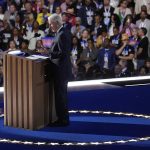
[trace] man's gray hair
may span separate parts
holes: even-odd
[[[63,24],[62,19],[58,14],[52,14],[52,15],[48,17],[48,21],[49,23],[51,22],[55,22],[59,25],[57,26],[61,26]]]

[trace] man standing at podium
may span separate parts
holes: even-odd
[[[69,125],[69,119],[67,99],[67,83],[70,77],[71,73],[71,64],[70,60],[69,51],[71,48],[71,33],[66,29],[63,26],[62,20],[60,16],[56,14],[53,14],[48,18],[50,30],[55,33],[55,37],[52,45],[50,49],[49,50],[49,55],[51,63],[50,72],[52,74],[52,78],[54,82],[55,104],[56,114],[58,119],[51,125],[54,126],[64,126]]]

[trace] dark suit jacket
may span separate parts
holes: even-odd
[[[62,27],[56,35],[54,42],[49,52],[50,59],[52,63],[53,74],[54,78],[58,78],[64,80],[64,81],[68,81],[71,77],[71,65],[69,52],[71,49],[71,33],[69,31]]]

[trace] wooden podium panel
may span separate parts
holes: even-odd
[[[45,68],[48,63],[44,60],[33,60],[22,57],[6,54],[4,54],[4,116],[4,125],[34,130],[43,127],[47,125],[50,121],[51,116],[49,115],[51,111],[50,105],[53,98],[53,89],[52,87],[50,92],[49,83],[46,79]]]

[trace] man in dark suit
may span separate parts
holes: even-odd
[[[52,75],[52,78],[54,82],[55,103],[56,114],[58,119],[57,120],[57,121],[53,123],[54,127],[56,125],[61,126],[68,125],[69,123],[69,118],[67,102],[67,83],[71,74],[71,64],[70,60],[69,51],[71,48],[71,33],[63,27],[63,25],[62,20],[60,16],[56,14],[52,14],[48,19],[50,27],[50,28],[56,35],[54,39],[54,41],[51,48],[49,50],[49,55],[51,63],[51,67],[49,68]]]

